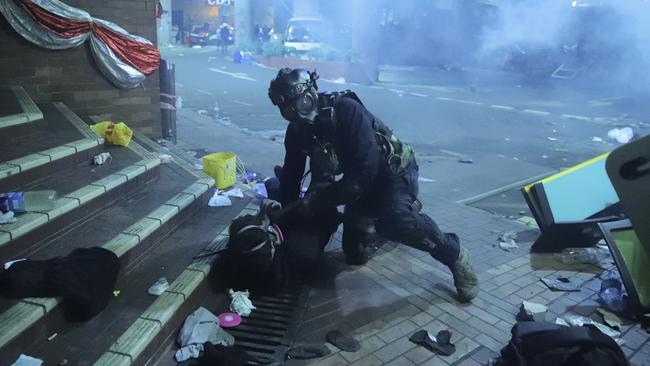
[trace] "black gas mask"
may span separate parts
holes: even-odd
[[[279,71],[275,79],[271,81],[268,93],[270,99],[274,105],[278,106],[283,117],[290,122],[295,123],[313,125],[318,115],[318,88],[316,82],[318,78],[316,71],[312,72],[302,69],[293,69],[284,68]]]

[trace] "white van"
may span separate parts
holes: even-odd
[[[299,51],[307,51],[321,47],[322,44],[326,35],[325,24],[322,18],[316,17],[302,17],[300,18],[292,18],[287,24],[284,36],[284,45],[287,47],[292,47]]]

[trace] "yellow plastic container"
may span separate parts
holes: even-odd
[[[214,178],[218,189],[224,189],[233,186],[236,181],[236,162],[237,158],[235,154],[230,152],[220,152],[206,155],[203,158],[203,169],[205,173]]]

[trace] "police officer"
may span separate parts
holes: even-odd
[[[430,217],[420,212],[422,207],[418,199],[418,167],[411,147],[397,139],[389,128],[367,110],[354,92],[317,93],[317,72],[285,68],[270,82],[269,97],[274,105],[278,106],[282,115],[289,123],[285,138],[286,155],[280,178],[280,200],[286,205],[298,199],[307,156],[310,158],[313,186],[323,186],[305,200],[305,204],[314,211],[345,205],[343,240],[343,250],[348,264],[364,264],[368,259],[366,248],[376,232],[387,238],[427,252],[434,258],[450,268],[460,301],[469,301],[478,294],[478,280],[470,264],[468,251],[462,247],[456,234],[442,232]],[[340,175],[340,179],[334,182],[334,177]]]

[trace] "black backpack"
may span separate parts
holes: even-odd
[[[610,337],[599,331],[596,327],[589,325],[574,327],[566,327],[551,323],[535,322],[520,322],[512,328],[512,337],[509,343],[502,349],[500,357],[497,361],[496,366],[540,366],[544,365],[563,366],[629,366],[628,360],[616,342]]]

